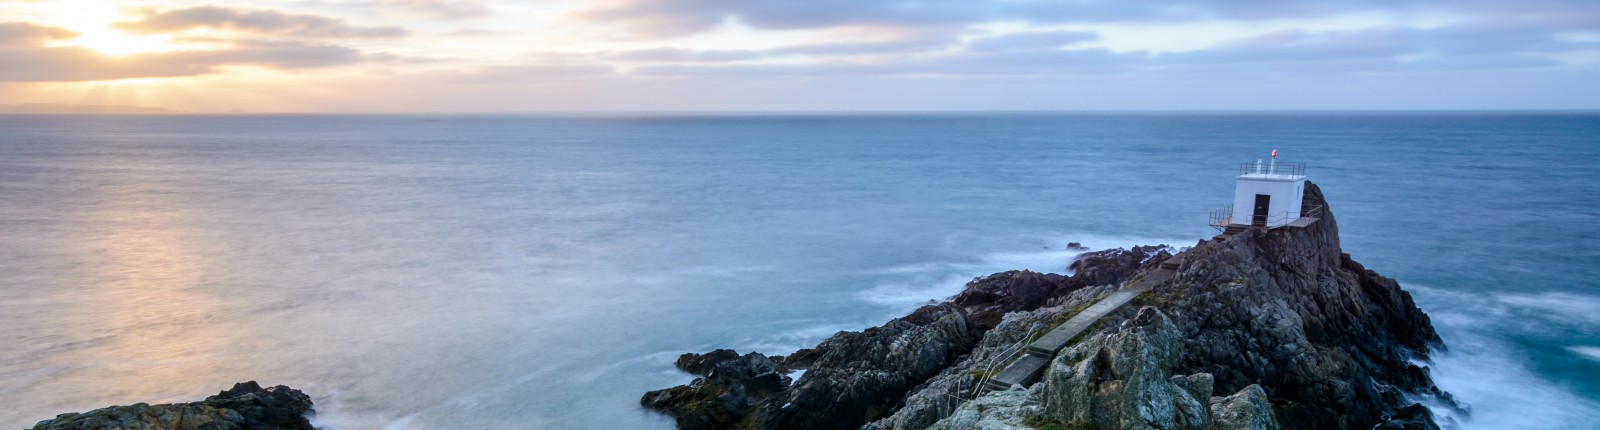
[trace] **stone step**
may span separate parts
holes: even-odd
[[[1029,354],[1021,357],[998,374],[989,379],[985,386],[986,390],[999,391],[1007,390],[1014,385],[1029,386],[1036,380],[1050,361],[1050,358],[1036,356]]]

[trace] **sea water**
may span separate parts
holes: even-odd
[[[1071,241],[1097,248],[1163,243],[1185,247],[1212,235],[1206,214],[1230,203],[1237,166],[1277,150],[1284,162],[1302,162],[1332,203],[1347,253],[1412,291],[1450,347],[1428,363],[1440,385],[1474,407],[1467,428],[1581,428],[1600,420],[1600,115],[1585,113],[1041,113],[1037,114],[0,116],[0,340],[0,427],[21,428],[58,414],[116,404],[193,401],[247,379],[303,389],[316,401],[315,424],[338,429],[558,429],[671,428],[671,420],[638,407],[641,394],[690,380],[671,365],[677,354],[724,348],[784,355],[835,333],[878,325],[928,301],[947,298],[973,277],[1010,269],[1065,272]]]

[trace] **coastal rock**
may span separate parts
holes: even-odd
[[[966,403],[948,417],[928,427],[931,430],[967,430],[971,429],[992,430],[1032,430],[1036,428],[1028,423],[1027,412],[1036,407],[1037,401],[1029,399],[1029,392],[1024,390],[1010,390],[982,397]]]
[[[792,354],[784,364],[810,370],[796,383],[756,405],[742,419],[717,428],[851,428],[863,425],[871,430],[1059,425],[1063,427],[1236,429],[1306,428],[1311,429],[1436,428],[1427,409],[1412,402],[1421,399],[1465,415],[1466,409],[1437,387],[1424,366],[1429,351],[1443,347],[1428,318],[1396,282],[1365,268],[1340,250],[1337,224],[1318,186],[1306,183],[1304,205],[1324,208],[1310,225],[1272,229],[1255,228],[1195,244],[1172,268],[1159,268],[1176,251],[1166,245],[1085,253],[1072,263],[1071,277],[1020,271],[974,279],[960,295],[945,304],[921,308],[908,317],[859,333],[842,332],[817,347]],[[1132,278],[1153,280],[1150,289],[1092,324],[1056,356],[1033,387],[979,395],[979,388],[1033,339],[1079,313]]]
[[[971,350],[980,337],[966,314],[959,306],[944,304],[937,306],[926,306],[905,317],[859,333],[841,332],[826,340],[813,349],[796,352],[796,356],[816,357],[807,361],[807,371],[793,386],[772,400],[761,404],[752,428],[770,429],[787,428],[855,428],[889,414],[897,402],[911,389],[947,367]]]
[[[709,353],[718,360],[704,376],[686,385],[646,393],[641,403],[674,416],[681,428],[854,428],[885,415],[908,390],[949,366],[954,360],[970,351],[979,337],[966,313],[958,306],[945,304],[936,306],[926,306],[905,317],[859,332],[840,332],[815,347],[799,351],[783,360],[785,366],[808,369],[798,381],[773,384],[765,372],[768,361],[755,352],[734,360],[726,359],[731,351]],[[706,357],[690,354],[678,361],[685,370],[706,368]]]
[[[237,384],[232,388],[198,402],[151,405],[143,403],[125,406],[114,406],[81,413],[68,413],[37,423],[32,430],[89,430],[93,429],[162,430],[315,430],[304,415],[313,412],[311,399],[302,392],[280,385],[265,390],[254,381]]]
[[[753,405],[786,388],[791,382],[784,369],[775,361],[759,353],[752,352],[741,356],[732,350],[721,349],[705,354],[686,353],[679,357],[676,364],[682,370],[700,376],[687,385],[649,392],[641,400],[641,405],[664,411],[676,418],[679,429],[714,429],[730,425],[744,419]]]
[[[1212,377],[1205,374],[1181,376],[1171,375],[1183,355],[1180,333],[1167,317],[1156,308],[1144,307],[1128,323],[1112,332],[1086,339],[1058,355],[1046,373],[1042,390],[1045,418],[1053,421],[1107,428],[1138,429],[1210,429],[1210,413],[1201,399],[1210,399]]]
[[[1421,404],[1413,404],[1399,410],[1387,421],[1374,428],[1378,430],[1440,430],[1440,426],[1436,422],[1431,412]]]
[[[1008,313],[996,327],[985,332],[982,338],[969,354],[912,391],[901,403],[893,414],[862,427],[868,430],[916,430],[925,429],[955,412],[966,401],[978,393],[977,388],[983,385],[985,377],[999,371],[1027,341],[1062,321],[1063,309],[1079,309],[1087,306],[1091,301],[1111,291],[1112,287],[1090,287],[1074,292],[1063,305],[1038,309],[1033,311],[1019,311]]]
[[[1076,286],[1112,285],[1124,282],[1136,273],[1154,266],[1172,256],[1167,245],[1155,245],[1153,246],[1135,246],[1129,249],[1114,249],[1084,253],[1075,258],[1068,267],[1073,274],[1069,288]]]
[[[1218,430],[1228,429],[1235,430],[1270,430],[1279,428],[1265,391],[1258,385],[1253,384],[1228,397],[1214,397],[1210,399],[1209,406],[1213,421],[1213,429]]]
[[[958,295],[951,299],[952,303],[963,307],[979,322],[992,327],[1007,313],[1017,311],[1033,310],[1044,304],[1068,278],[1059,274],[1039,273],[1024,270],[1003,272],[976,279],[968,283]]]

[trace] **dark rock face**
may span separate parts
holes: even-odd
[[[1022,310],[1030,310],[1038,308],[1055,295],[1057,291],[1068,278],[1057,274],[1038,273],[1024,270],[997,273],[971,281],[951,302],[964,308],[973,315],[975,320],[987,326],[994,327],[1006,313]]]
[[[102,429],[161,430],[315,430],[304,415],[313,412],[311,399],[302,392],[282,385],[263,390],[255,381],[237,384],[232,388],[199,402],[153,405],[141,403],[128,406],[114,406],[83,413],[62,414],[53,419],[42,421],[33,427],[34,430],[79,430]]]
[[[734,350],[720,349],[706,354],[687,353],[681,356],[676,363],[681,370],[701,376],[689,384],[647,393],[640,402],[645,406],[662,410],[677,418],[679,429],[711,429],[729,426],[744,419],[752,406],[772,396],[787,387],[792,380],[782,374],[788,372],[775,360],[755,352],[740,356]]]
[[[1136,246],[1131,249],[1116,249],[1091,252],[1080,255],[1069,265],[1069,269],[1074,273],[1069,288],[1075,287],[1120,284],[1142,269],[1158,264],[1171,256],[1166,245],[1157,245],[1153,246]]]
[[[1410,402],[1401,402],[1406,394],[1431,395],[1449,404],[1449,395],[1436,388],[1425,370],[1411,364],[1411,358],[1425,358],[1430,347],[1443,347],[1428,318],[1395,281],[1365,269],[1340,251],[1336,219],[1329,210],[1309,227],[1243,231],[1222,242],[1203,243],[1192,250],[1187,262],[1172,281],[1151,291],[1161,308],[1168,310],[1182,333],[1187,354],[1178,367],[1180,373],[1211,373],[1220,392],[1233,392],[1260,383],[1272,401],[1278,421],[1290,428],[1370,428]],[[1319,188],[1308,183],[1305,190],[1305,205],[1327,205]]]
[[[1146,270],[1171,257],[1166,245],[1149,246],[1136,246],[1131,249],[1113,249],[1085,253],[1074,259],[1069,268],[1073,273],[1071,277],[1048,273],[1038,273],[1025,270],[1002,272],[975,279],[967,284],[961,292],[949,301],[965,308],[977,322],[987,327],[994,327],[1006,313],[1034,310],[1044,306],[1060,304],[1063,298],[1086,287],[1121,284],[1142,270]]]
[[[689,353],[678,361],[681,369],[712,369],[688,385],[650,392],[641,400],[644,405],[675,416],[681,428],[853,428],[885,414],[906,391],[948,366],[951,362],[971,349],[978,338],[965,312],[955,305],[926,306],[907,316],[861,332],[841,332],[810,349],[802,350],[785,359],[783,364],[809,370],[790,386],[788,378],[774,379],[776,366],[757,353],[731,359],[732,351],[720,350],[704,356]]]
[[[1440,426],[1434,421],[1431,411],[1420,404],[1413,404],[1399,410],[1387,421],[1374,428],[1378,430],[1440,430]]]

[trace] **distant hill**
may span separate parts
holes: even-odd
[[[0,114],[175,114],[179,112],[163,108],[155,107],[144,107],[120,105],[53,104],[43,103],[28,103],[26,104],[0,104]]]

